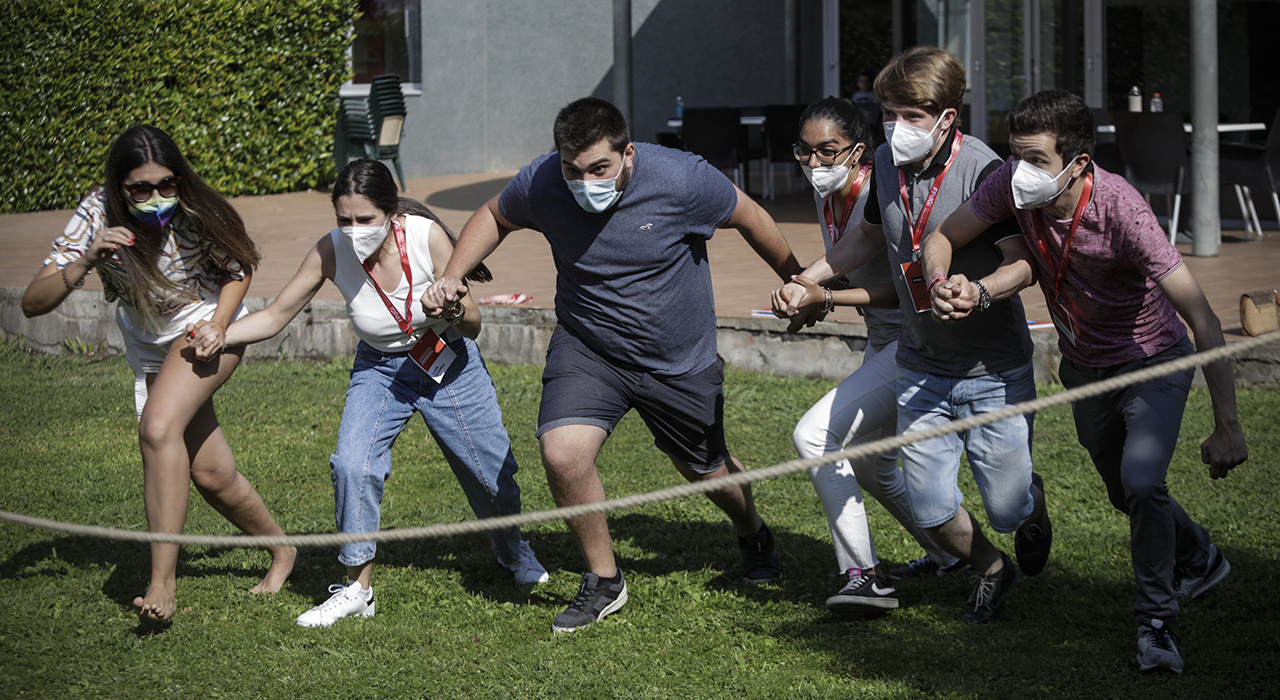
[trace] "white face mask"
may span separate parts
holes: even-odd
[[[1061,194],[1066,189],[1066,182],[1059,188],[1056,180],[1072,166],[1074,160],[1055,176],[1023,161],[1016,162],[1011,179],[1012,193],[1016,209],[1032,209],[1044,207]]]
[[[345,226],[339,228],[340,233],[348,239],[358,259],[364,261],[374,254],[383,244],[390,229],[391,216],[387,216],[382,225],[358,226]]]
[[[859,149],[855,147],[846,158],[844,163],[827,166],[812,167],[802,164],[801,166],[803,173],[813,186],[815,190],[821,197],[825,198],[838,191],[844,186],[851,174],[851,169],[847,163]]]
[[[601,213],[607,210],[615,204],[622,192],[616,189],[617,181],[625,165],[616,177],[600,180],[571,180],[566,178],[566,184],[580,206],[586,211],[592,213]]]
[[[884,123],[885,136],[890,146],[895,166],[901,167],[924,159],[935,146],[937,139],[933,133],[939,130],[942,119],[947,114],[945,109],[933,128],[927,131],[921,128],[908,124],[896,121]]]

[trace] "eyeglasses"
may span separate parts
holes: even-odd
[[[851,150],[856,147],[856,143],[843,148],[835,150],[828,148],[812,149],[801,143],[798,142],[793,145],[793,153],[796,160],[803,163],[808,161],[812,155],[816,153],[818,162],[821,166],[829,166],[834,164],[836,159],[843,153]]]
[[[152,191],[157,191],[163,197],[171,197],[176,194],[180,178],[176,175],[163,178],[159,183],[155,184],[145,181],[123,184],[124,189],[129,193],[131,200],[139,203],[147,201],[151,197]]]

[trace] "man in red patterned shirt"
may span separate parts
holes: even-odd
[[[1021,102],[1007,115],[1013,157],[984,181],[968,202],[949,216],[924,242],[925,278],[948,273],[952,250],[974,238],[992,224],[1014,216],[1026,238],[1059,339],[1062,384],[1070,388],[1164,363],[1194,353],[1180,314],[1195,335],[1195,350],[1203,351],[1224,345],[1220,322],[1147,203],[1122,177],[1105,171],[1092,162],[1095,128],[1091,109],[1077,95],[1062,90],[1041,92]],[[1166,478],[1194,371],[1188,369],[1072,404],[1079,441],[1089,452],[1114,507],[1128,515],[1137,592],[1134,609],[1138,625],[1138,663],[1140,670],[1166,669],[1180,674],[1184,666],[1171,627],[1177,621],[1179,601],[1196,597],[1225,578],[1231,567],[1202,526],[1191,519],[1167,490]],[[1232,368],[1225,358],[1204,367],[1216,429],[1201,446],[1201,456],[1215,480],[1248,458],[1245,440],[1237,416]],[[959,274],[932,287],[933,314],[943,322],[982,312],[981,290]]]

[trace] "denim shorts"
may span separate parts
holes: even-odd
[[[1022,414],[966,431],[907,444],[901,451],[911,505],[918,527],[938,527],[958,515],[963,498],[957,485],[962,453],[966,454],[992,530],[1003,533],[1013,532],[1031,513],[1035,504],[1030,490],[1032,473],[1031,452],[1033,414]],[[948,424],[972,416],[996,411],[1036,398],[1032,365],[1028,363],[1015,369],[974,377],[949,377],[898,367],[898,425],[900,435]]]
[[[634,407],[654,436],[656,446],[673,459],[697,473],[711,473],[720,468],[728,458],[723,423],[723,361],[718,360],[704,369],[676,377],[660,377],[644,371],[620,367],[595,353],[560,325],[554,332],[547,355],[537,433],[539,438],[549,430],[566,425],[589,425],[599,427],[610,433],[629,410]]]

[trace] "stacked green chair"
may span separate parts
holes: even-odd
[[[390,160],[394,166],[401,188],[407,191],[399,159],[399,148],[406,110],[398,76],[393,74],[375,76],[371,84],[368,97],[345,97],[340,99],[334,157],[336,168],[340,171],[352,157],[363,157],[378,160]]]

